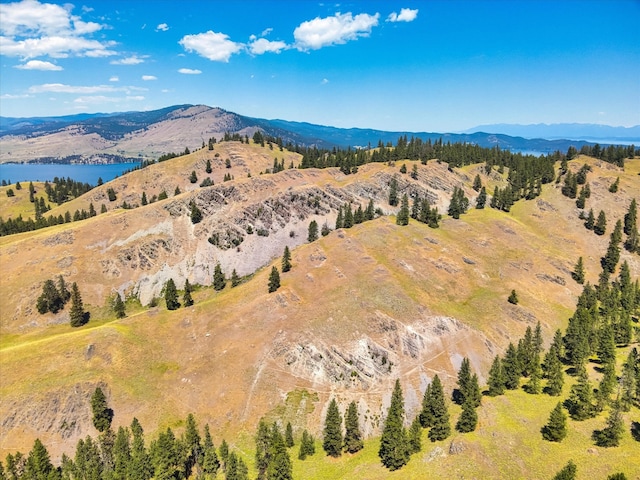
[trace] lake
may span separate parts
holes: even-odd
[[[14,183],[17,181],[21,182],[36,181],[52,181],[54,177],[64,178],[68,177],[76,181],[97,185],[99,177],[105,182],[112,180],[126,171],[135,168],[140,163],[123,163],[99,165],[57,164],[27,164],[5,163],[0,165],[0,182],[3,180]]]

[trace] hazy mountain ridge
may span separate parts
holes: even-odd
[[[400,136],[414,137],[433,141],[474,143],[484,147],[498,146],[503,149],[549,153],[559,150],[566,151],[571,144],[579,149],[590,142],[559,139],[527,138],[499,133],[481,133],[391,132],[372,129],[352,128],[346,129],[300,122],[254,118],[203,105],[179,105],[151,111],[104,114],[82,114],[63,117],[9,118],[0,118],[0,162],[51,162],[53,158],[60,163],[88,163],[120,161],[153,160],[166,153],[197,149],[211,137],[219,139],[227,132],[251,136],[258,129],[274,137],[280,137],[286,143],[329,148],[336,147],[375,147],[379,141],[395,143]]]
[[[547,139],[593,140],[600,139],[608,140],[617,139],[621,141],[636,141],[640,142],[640,125],[628,127],[603,125],[599,124],[569,123],[548,124],[541,123],[528,125],[516,124],[495,124],[481,125],[468,129],[463,133],[488,132],[499,133],[512,136],[518,136],[529,139],[538,138]]]

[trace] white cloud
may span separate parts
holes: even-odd
[[[294,31],[294,37],[296,41],[296,47],[302,51],[319,49],[323,47],[338,44],[343,44],[348,41],[355,40],[360,37],[365,37],[369,35],[373,27],[378,25],[379,14],[372,15],[364,14],[359,14],[354,17],[351,13],[342,14],[337,12],[335,16],[323,18],[316,17],[315,19],[301,23]]]
[[[70,14],[73,6],[69,5],[62,6],[49,3],[41,3],[36,0],[24,0],[19,2],[0,4],[0,47],[4,55],[13,56],[19,56],[26,59],[42,56],[50,56],[56,58],[67,57],[71,55],[80,56],[108,56],[116,53],[109,49],[114,46],[116,42],[93,40],[85,36],[103,29],[104,25],[93,22],[82,21],[81,17]]]
[[[169,30],[168,24],[166,23],[161,23],[156,27],[156,31],[165,31]]]
[[[10,94],[2,94],[1,96],[0,94],[0,99],[6,100],[17,99],[29,98],[33,95],[23,94],[14,95]]]
[[[54,71],[59,71],[63,70],[63,68],[50,62],[37,60],[31,60],[26,63],[22,65],[15,66],[15,68],[25,70],[31,70]]]
[[[184,74],[196,75],[202,73],[202,71],[197,69],[182,68],[178,70],[179,73]]]
[[[212,61],[228,62],[231,56],[242,50],[243,46],[242,44],[231,41],[226,34],[210,31],[193,35],[185,35],[179,42],[187,52],[195,52],[201,56]]]
[[[115,97],[104,96],[100,95],[92,96],[78,97],[72,101],[77,105],[89,105],[107,103],[116,103],[126,101],[141,101],[145,100],[145,96],[137,96]]]
[[[141,77],[143,81],[150,81],[157,80],[157,77],[152,75],[144,75]]]
[[[119,82],[119,77],[117,76],[111,76],[109,79],[110,82]]]
[[[413,10],[408,8],[402,8],[399,14],[392,12],[388,17],[386,21],[389,22],[410,22],[416,19],[418,13],[418,9]]]
[[[261,34],[261,35],[259,36],[264,37],[268,35],[273,31],[273,28],[266,28]]]
[[[329,83],[329,80],[327,78],[323,78],[323,80],[321,82],[322,85],[325,85]]]
[[[145,62],[144,58],[134,55],[129,57],[118,60],[114,60],[110,62],[111,64],[116,65],[135,65],[140,64]]]
[[[287,44],[282,41],[270,41],[263,38],[259,38],[249,44],[249,48],[251,53],[255,55],[261,55],[267,52],[279,53],[283,50],[288,48]]]

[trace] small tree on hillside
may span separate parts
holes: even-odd
[[[381,439],[379,454],[382,464],[390,470],[397,470],[406,464],[409,459],[409,451],[407,439],[407,433],[403,425],[404,421],[404,401],[402,391],[399,380],[396,380],[394,390],[392,394],[391,403],[386,417]]]
[[[355,453],[362,449],[364,445],[359,425],[357,407],[355,401],[352,401],[349,405],[345,417],[345,428],[346,430],[344,440],[344,449],[349,453]]]
[[[407,194],[403,194],[402,200],[401,207],[397,215],[396,222],[397,225],[404,226],[408,225],[409,221],[410,212],[409,211],[409,204]]]
[[[77,285],[74,281],[72,285],[71,296],[71,302],[72,302],[69,314],[70,316],[70,323],[72,327],[78,327],[84,325],[86,322],[86,314],[84,310],[83,305],[82,298]]]
[[[594,232],[598,235],[603,236],[606,231],[606,224],[607,224],[605,211],[601,210],[598,215],[596,222],[593,228]]]
[[[571,274],[572,278],[579,284],[583,284],[585,279],[585,273],[584,268],[583,257],[581,256],[578,260],[574,268],[574,270]]]
[[[184,289],[183,302],[183,303],[185,307],[192,306],[194,303],[191,293],[192,293],[193,289],[187,278],[185,281]]]
[[[125,305],[118,291],[116,294],[113,304],[113,310],[117,318],[122,318],[126,317]]]
[[[269,293],[272,293],[279,289],[280,285],[280,278],[279,273],[276,267],[274,266],[273,266],[269,277],[268,288]]]
[[[190,176],[189,179],[190,183],[194,184],[197,182],[198,178],[195,171],[192,171]]]
[[[294,442],[292,426],[290,422],[287,422],[287,424],[285,430],[285,444],[287,448],[293,447],[294,446]]]
[[[175,310],[179,308],[180,304],[178,300],[178,296],[176,286],[174,281],[171,277],[167,282],[164,289],[164,294],[166,306],[168,310]]]
[[[241,280],[237,273],[235,269],[233,269],[231,279],[231,286],[232,288],[238,286],[241,282]]]
[[[575,464],[570,460],[565,467],[564,467],[554,476],[552,480],[575,480],[576,476],[577,468]]]
[[[515,290],[512,290],[511,293],[508,298],[508,302],[512,304],[517,305],[518,303],[518,299],[517,294]]]
[[[291,267],[291,254],[289,249],[287,245],[285,247],[282,259],[282,272],[284,273],[290,271]]]
[[[475,408],[470,399],[466,399],[462,406],[462,412],[455,426],[456,430],[462,433],[466,433],[474,431],[476,429],[478,418]]]
[[[113,416],[113,411],[108,406],[104,393],[100,387],[97,387],[94,392],[91,398],[92,418],[94,426],[99,432],[103,432],[110,428]]]
[[[542,427],[541,432],[544,439],[548,441],[559,442],[565,438],[567,434],[567,416],[563,411],[561,402],[558,402],[556,406],[552,411],[546,425]]]
[[[317,240],[318,238],[318,225],[316,221],[312,220],[309,225],[308,230],[308,239],[307,237],[308,242],[313,242]]]
[[[323,448],[328,456],[337,457],[341,455],[343,445],[343,441],[341,425],[342,421],[335,398],[330,401],[325,420],[323,440]]]
[[[487,196],[486,189],[483,185],[476,199],[476,209],[484,209],[486,205]]]
[[[201,223],[202,219],[202,213],[195,203],[196,202],[192,200],[190,203],[190,217],[193,224]]]
[[[214,270],[213,283],[214,289],[217,291],[224,289],[226,285],[226,280],[223,272],[219,263],[217,263]]]
[[[431,409],[433,417],[433,423],[428,435],[430,440],[433,442],[446,439],[451,434],[450,418],[445,399],[443,388],[438,376],[437,374],[432,382],[431,399]]]
[[[504,394],[505,386],[505,378],[501,360],[499,356],[496,355],[493,362],[489,372],[488,387],[488,394],[491,396],[498,396]]]

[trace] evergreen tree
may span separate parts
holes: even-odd
[[[408,445],[409,455],[420,452],[422,448],[422,443],[421,439],[422,435],[422,428],[419,415],[417,415],[414,419],[409,430],[408,435]]]
[[[534,356],[534,361],[530,363],[529,378],[529,382],[525,386],[527,392],[531,394],[539,394],[541,391],[541,386],[542,370],[540,365],[539,354],[535,353]]]
[[[175,283],[171,277],[167,282],[164,289],[164,293],[166,306],[168,310],[175,310],[179,308],[180,304],[178,300],[178,296],[176,287]]]
[[[185,461],[185,477],[189,477],[194,467],[200,468],[203,460],[203,447],[201,443],[201,439],[193,413],[189,413],[186,420],[185,431],[182,442],[185,449],[186,458]]]
[[[620,181],[620,177],[617,177],[615,181],[609,188],[609,192],[612,193],[616,193],[618,190]]]
[[[195,171],[192,171],[190,176],[189,179],[190,183],[194,184],[195,183],[197,182],[198,178]]]
[[[342,430],[341,428],[342,420],[335,398],[330,401],[325,420],[323,439],[323,448],[328,456],[337,457],[341,455],[343,444]]]
[[[212,168],[210,159],[207,159],[206,163],[206,167],[205,170],[207,174],[211,174],[212,172]],[[212,144],[211,143],[208,145],[212,147]],[[213,148],[209,148],[209,150],[213,150]]]
[[[593,390],[589,381],[586,369],[583,364],[578,367],[578,382],[572,386],[570,395],[567,404],[569,413],[572,419],[580,421],[591,418],[595,415],[595,411],[593,403]]]
[[[146,194],[147,193],[143,191],[143,193],[141,199],[141,204],[142,206],[146,206],[148,204],[148,200]]]
[[[97,387],[92,395],[91,399],[92,419],[94,426],[99,432],[103,432],[110,428],[113,416],[113,411],[108,406],[105,395],[100,387]]]
[[[576,476],[577,468],[575,464],[570,460],[565,467],[564,467],[554,476],[552,480],[575,480]]]
[[[235,287],[239,285],[241,282],[241,280],[237,273],[235,269],[233,269],[231,279],[231,287]]]
[[[272,293],[276,291],[280,286],[280,278],[279,273],[276,267],[274,266],[273,265],[269,278],[268,289],[269,293]]]
[[[335,225],[335,230],[339,229],[344,228],[344,220],[342,206],[340,206],[338,212]]]
[[[476,428],[478,419],[477,414],[475,408],[470,400],[465,400],[462,406],[462,411],[460,416],[455,426],[456,430],[462,433],[466,433],[474,431]]]
[[[438,375],[436,375],[432,383],[431,394],[431,402],[430,402],[433,419],[433,423],[428,435],[430,440],[433,442],[446,439],[450,435],[451,431],[448,409],[445,402],[445,398],[442,385],[439,379]]]
[[[476,209],[484,209],[486,205],[487,195],[486,190],[484,186],[482,186],[479,195],[477,196],[476,203]]]
[[[404,403],[402,391],[399,380],[396,380],[394,390],[392,394],[391,403],[387,413],[381,438],[381,442],[379,452],[379,456],[383,465],[391,471],[399,469],[407,463],[409,459],[409,451],[406,431],[403,425],[404,419]]]
[[[285,442],[280,432],[276,423],[273,423],[270,442],[271,459],[267,471],[267,480],[292,480],[292,466],[290,458],[286,448]]]
[[[114,461],[114,468],[113,472],[115,480],[127,480],[127,470],[131,460],[131,454],[130,433],[128,429],[120,426],[115,439],[113,451]]]
[[[349,228],[353,227],[354,223],[354,218],[351,203],[349,203],[344,206],[344,213],[343,228]]]
[[[593,229],[596,234],[602,236],[606,231],[606,217],[605,213],[602,209],[598,215],[596,222]]]
[[[515,290],[512,290],[508,298],[508,302],[512,304],[517,305],[518,303],[518,299],[517,294]]]
[[[623,366],[620,381],[620,385],[621,389],[620,394],[620,409],[628,412],[633,404],[635,398],[640,399],[640,395],[638,395],[640,388],[638,384],[640,375],[640,360],[638,357],[637,348],[632,348]]]
[[[574,268],[574,270],[571,274],[572,278],[579,284],[583,284],[585,279],[585,274],[583,261],[583,257],[581,256],[578,260]]]
[[[308,235],[307,239],[309,243],[316,241],[318,238],[318,225],[316,221],[312,220],[309,225],[308,230]]]
[[[357,407],[355,401],[352,401],[349,405],[345,417],[345,427],[344,450],[349,453],[356,453],[364,447],[361,431],[360,433]]]
[[[313,437],[308,433],[306,429],[303,432],[301,441],[300,446],[298,457],[301,460],[305,460],[307,457],[315,454],[315,442]]]
[[[56,313],[64,307],[64,301],[54,283],[53,280],[46,280],[43,285],[42,294],[37,298],[36,307],[39,313],[43,314],[47,312]]]
[[[522,369],[515,346],[511,343],[510,343],[505,354],[502,364],[505,380],[505,387],[510,390],[514,390],[519,388],[521,373]]]
[[[201,222],[202,220],[202,213],[195,203],[196,202],[192,200],[190,203],[190,217],[193,225]]]
[[[285,246],[285,247],[282,259],[282,272],[284,273],[290,271],[291,267],[291,255],[288,246]]]
[[[271,442],[271,434],[267,425],[263,418],[259,422],[255,439],[256,447],[255,459],[256,461],[256,468],[258,472],[257,480],[265,480],[269,464],[272,457],[272,453],[270,448]]]
[[[417,180],[418,178],[418,168],[416,164],[413,164],[412,169],[412,171],[410,175],[412,179]]]
[[[547,382],[544,392],[552,396],[558,396],[561,394],[564,383],[564,378],[563,367],[558,352],[555,350],[550,349],[547,356],[545,358],[545,363]]]
[[[72,285],[71,296],[71,306],[69,314],[70,318],[70,323],[72,327],[77,327],[81,326],[85,324],[87,315],[84,310],[82,298],[77,285],[74,281]]]
[[[214,477],[220,465],[211,436],[208,424],[206,424],[204,430],[203,450],[202,471],[207,476]]]
[[[290,448],[294,446],[294,442],[292,426],[290,422],[287,422],[286,428],[285,431],[285,444],[287,448]]]
[[[398,185],[396,176],[394,174],[394,176],[391,180],[390,185],[389,196],[388,201],[389,205],[393,206],[397,206],[398,204]]]
[[[504,394],[505,386],[505,377],[500,357],[497,354],[494,358],[492,365],[489,372],[488,385],[488,394],[491,396],[498,396]]]
[[[407,194],[403,194],[402,200],[401,207],[397,215],[396,220],[396,224],[399,225],[404,226],[408,225],[409,221],[409,204]]]
[[[567,434],[567,416],[563,411],[561,402],[558,402],[556,406],[551,413],[547,424],[542,427],[541,432],[544,439],[548,441],[559,442],[565,438]]]
[[[62,275],[58,276],[57,288],[60,298],[65,305],[68,301],[69,301],[71,297],[71,293],[67,290],[66,283]]]
[[[420,423],[423,428],[430,428],[433,424],[433,415],[431,407],[432,391],[432,383],[428,384],[425,390],[423,397],[422,403],[422,407],[421,411],[419,415]]]
[[[448,214],[455,219],[459,219],[460,215],[465,213],[467,211],[469,204],[469,200],[465,195],[463,190],[459,187],[454,187],[453,191],[452,196],[448,210]]]
[[[364,216],[364,220],[366,221],[373,220],[375,215],[375,209],[373,199],[370,199],[367,208],[365,209]]]
[[[133,438],[131,452],[131,460],[127,470],[128,474],[130,480],[147,480],[152,475],[150,458],[145,446],[143,434],[143,429],[135,416],[131,424],[131,430]]]
[[[631,235],[633,231],[637,231],[637,203],[635,198],[633,198],[630,204],[627,212],[624,216],[624,228],[623,230],[626,235]]]
[[[226,468],[226,464],[229,458],[229,446],[226,440],[224,439],[223,439],[219,448],[219,457],[225,465],[225,469]]]
[[[125,305],[118,291],[116,294],[113,304],[113,310],[117,318],[122,318],[126,317]]]
[[[185,307],[193,306],[194,302],[191,294],[193,290],[193,289],[187,278],[185,281],[184,289],[183,302],[183,303]]]
[[[615,402],[614,406],[611,410],[606,422],[606,426],[603,430],[595,431],[593,437],[597,445],[603,447],[618,447],[624,431],[624,423],[618,402]]]
[[[478,192],[481,190],[482,186],[481,178],[480,178],[479,174],[477,174],[474,179],[472,188],[477,192]]]
[[[46,448],[39,439],[35,439],[34,445],[27,458],[24,471],[22,478],[33,480],[57,480],[59,477],[57,470],[55,470],[51,462],[49,454]]]
[[[593,230],[595,225],[595,217],[594,213],[592,209],[590,209],[585,222],[585,227],[589,230]]]
[[[220,291],[224,289],[226,285],[226,280],[223,272],[219,263],[217,263],[214,270],[213,283],[214,288],[216,291]]]

